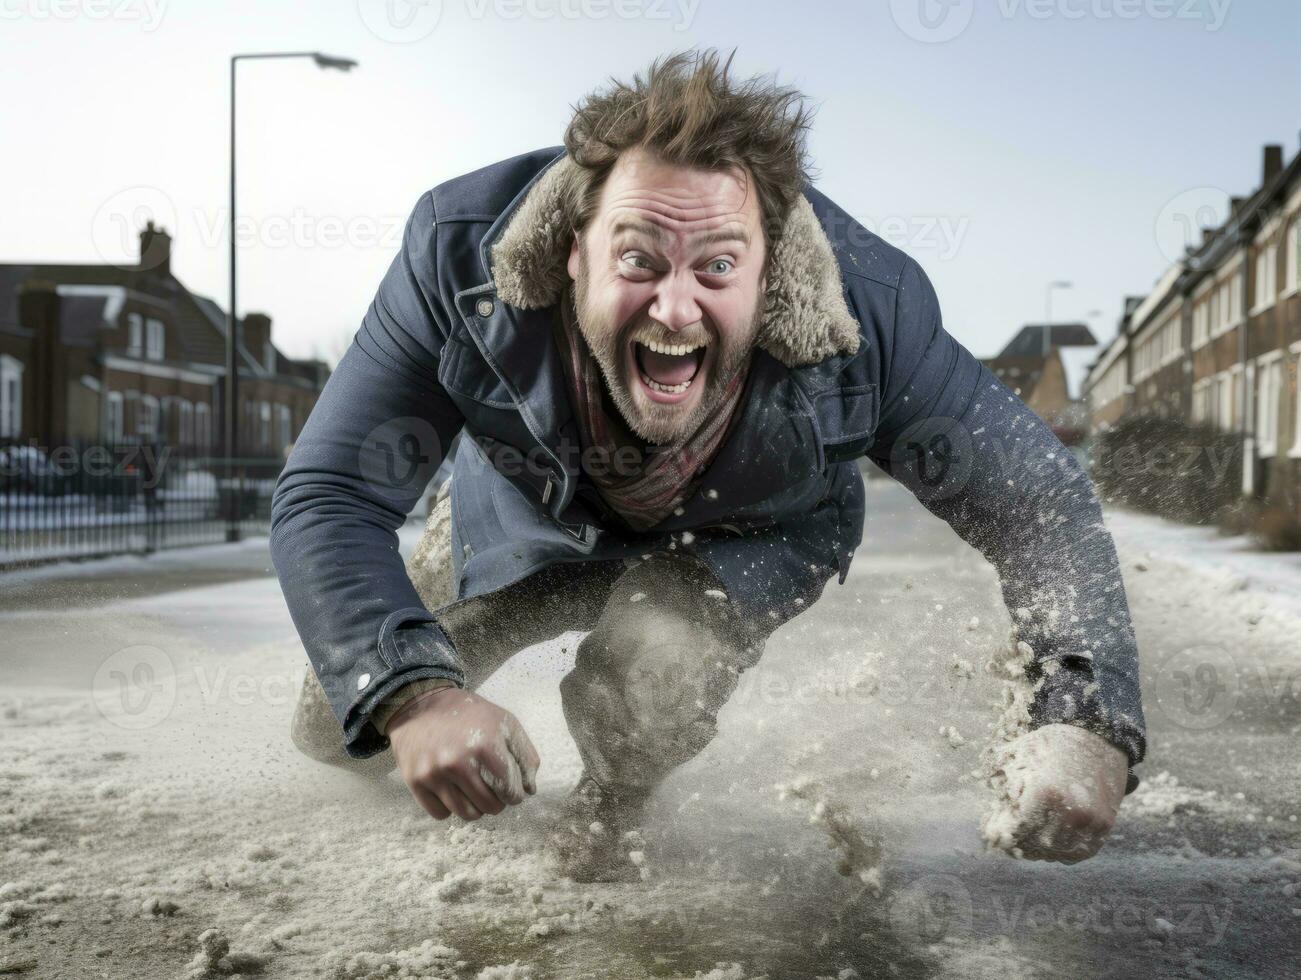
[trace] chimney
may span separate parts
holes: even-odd
[[[1267,186],[1283,169],[1283,146],[1276,144],[1264,145],[1263,152],[1262,177],[1262,187]]]
[[[242,320],[240,339],[244,348],[253,359],[263,365],[265,369],[272,372],[276,371],[274,352],[271,342],[271,317],[261,313],[247,313]]]
[[[150,219],[140,233],[140,256],[139,267],[141,271],[151,271],[163,276],[170,275],[171,236],[161,227],[155,225]]]

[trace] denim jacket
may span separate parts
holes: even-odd
[[[832,576],[842,584],[863,535],[864,494],[859,460],[872,459],[995,564],[1018,637],[1033,650],[1034,723],[1071,722],[1106,737],[1137,764],[1146,749],[1135,640],[1115,550],[1088,477],[1047,426],[944,329],[934,289],[917,262],[869,232],[809,183],[785,224],[770,267],[766,310],[751,368],[751,389],[738,422],[681,510],[646,532],[634,533],[604,506],[581,470],[580,442],[551,328],[570,244],[563,189],[575,166],[561,147],[548,146],[447,181],[422,195],[406,224],[403,241],[350,347],[329,380],[288,459],[273,499],[271,550],[290,611],[342,728],[350,755],[370,756],[388,743],[367,720],[376,704],[410,681],[433,676],[464,682],[461,658],[415,592],[398,553],[396,533],[454,441],[453,552],[457,597],[493,592],[556,562],[626,557],[668,547],[690,550],[708,565],[759,639],[815,603]]]

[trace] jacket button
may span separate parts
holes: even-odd
[[[477,301],[476,310],[478,316],[486,318],[491,315],[494,309],[494,304],[490,299],[482,298]]]

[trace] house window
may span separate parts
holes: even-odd
[[[152,440],[157,438],[160,419],[160,404],[156,397],[148,395],[142,395],[138,405],[137,434],[141,440]]]
[[[147,359],[159,361],[164,359],[165,345],[165,332],[163,324],[160,320],[150,318],[146,323],[146,346],[145,355]]]
[[[276,443],[277,448],[283,451],[292,443],[292,415],[289,406],[283,405],[276,405],[277,416]]]
[[[129,313],[128,318],[128,333],[127,356],[142,357],[144,348],[144,319],[139,313]]]
[[[195,407],[195,415],[194,419],[195,429],[195,444],[197,448],[206,449],[211,448],[212,440],[211,419],[209,406],[204,403],[198,403]]]
[[[1297,290],[1301,279],[1301,216],[1293,222],[1287,237],[1287,247],[1285,277],[1285,288],[1289,293]]]
[[[271,447],[271,404],[264,401],[259,403],[259,419],[258,442],[260,448],[266,449]]]
[[[1256,267],[1256,293],[1254,311],[1259,312],[1273,305],[1276,294],[1277,247],[1271,244],[1260,249],[1257,256]]]
[[[1294,443],[1289,455],[1295,458],[1301,457],[1301,344],[1296,344],[1291,348],[1298,356],[1293,366],[1293,374],[1290,386],[1294,402]]]
[[[109,391],[106,397],[105,440],[115,444],[123,440],[124,431],[123,394],[117,391]]]
[[[183,399],[177,399],[176,404],[178,439],[179,444],[184,447],[191,447],[194,443],[194,407],[192,403]]]
[[[22,432],[22,384],[24,365],[15,358],[7,355],[0,355],[0,437],[9,438],[18,438]]]
[[[1262,457],[1271,457],[1276,454],[1279,424],[1279,404],[1282,387],[1282,372],[1283,362],[1281,356],[1275,355],[1271,361],[1260,363],[1257,375],[1257,413],[1256,436],[1258,453]]]

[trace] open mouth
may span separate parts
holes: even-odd
[[[664,403],[680,401],[685,398],[702,367],[707,349],[706,344],[670,344],[653,341],[634,341],[632,345],[634,363],[639,377],[649,396],[655,401]]]

